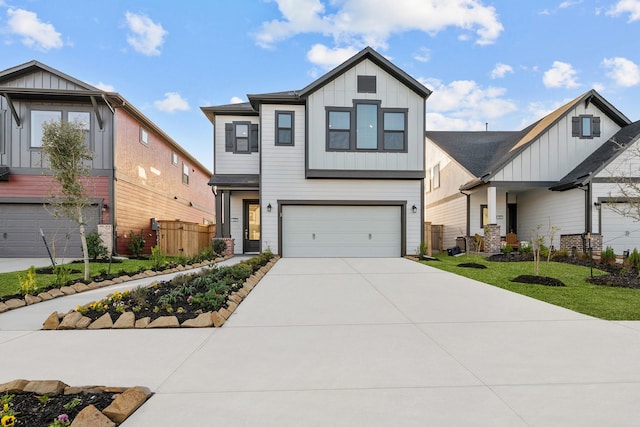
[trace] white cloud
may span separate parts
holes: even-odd
[[[607,76],[611,78],[618,86],[629,87],[640,84],[640,67],[630,60],[622,57],[616,57],[614,58],[605,58],[602,62],[603,66],[608,69]]]
[[[584,1],[582,0],[568,0],[560,3],[558,7],[560,9],[565,9],[582,3]]]
[[[576,76],[577,72],[570,64],[559,61],[554,61],[551,68],[544,73],[543,78],[543,82],[546,87],[555,88],[574,88],[579,86]]]
[[[190,109],[188,103],[179,93],[175,92],[166,92],[164,100],[159,100],[154,102],[154,106],[159,110],[166,112],[172,113],[176,111],[186,111]]]
[[[168,33],[163,28],[161,24],[153,22],[149,17],[141,14],[135,14],[127,11],[125,15],[128,27],[131,32],[127,37],[127,41],[136,51],[145,55],[151,56],[160,54],[160,48],[164,42],[164,38]]]
[[[60,33],[56,31],[52,24],[40,21],[36,13],[22,9],[7,9],[9,31],[13,33],[22,36],[22,41],[24,45],[45,51],[56,48],[60,48],[64,45]]]
[[[241,98],[236,96],[234,96],[230,99],[230,103],[235,104],[242,103],[246,102]]]
[[[514,72],[513,68],[509,65],[501,63],[497,63],[491,73],[491,78],[494,79],[499,78],[503,78],[508,73],[512,73]]]
[[[312,0],[268,0],[277,3],[283,19],[264,22],[255,37],[258,45],[266,48],[271,47],[276,43],[302,33],[319,33],[333,37],[336,45],[370,46],[385,49],[390,35],[411,31],[420,31],[433,35],[450,27],[455,27],[464,31],[464,37],[469,38],[468,32],[475,32],[477,44],[484,45],[493,43],[504,29],[493,6],[484,6],[480,0],[396,0],[392,2],[387,1],[353,0],[332,1]],[[329,13],[324,5],[327,4],[334,8]]]
[[[606,14],[612,16],[618,16],[629,12],[629,18],[628,22],[640,20],[640,0],[619,0],[614,6],[607,10]]]
[[[326,69],[332,68],[342,63],[357,53],[356,48],[337,48],[331,49],[321,44],[315,44],[307,53],[307,59],[312,63]]]
[[[445,84],[439,80],[429,79],[421,82],[434,90],[426,106],[429,111],[426,116],[428,129],[457,130],[484,130],[486,121],[490,123],[490,119],[497,119],[509,113],[516,111],[517,107],[514,102],[504,97],[506,92],[505,88],[492,87],[482,88],[475,81],[467,80],[460,80]]]
[[[107,84],[100,81],[96,84],[93,84],[91,85],[97,88],[106,92],[115,92],[115,89],[113,85]]]
[[[423,47],[418,50],[418,52],[414,53],[413,58],[417,61],[425,63],[429,61],[431,58],[430,59],[431,54],[430,50],[427,48]]]

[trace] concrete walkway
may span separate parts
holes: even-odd
[[[0,383],[16,378],[39,379],[61,379],[69,384],[146,385],[157,393],[122,426],[203,426],[207,425],[256,426],[638,426],[640,411],[636,396],[640,393],[640,330],[634,322],[609,322],[595,319],[403,259],[281,259],[220,330],[30,331],[2,328],[6,314],[0,315]]]

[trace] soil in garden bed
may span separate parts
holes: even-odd
[[[463,263],[456,265],[459,267],[469,268],[482,269],[486,269],[487,267],[486,265],[475,263]]]
[[[557,279],[549,277],[542,276],[528,275],[522,275],[510,280],[513,282],[531,284],[537,284],[547,286],[566,286],[564,283]]]
[[[640,272],[634,269],[632,269],[627,271],[621,270],[616,274],[612,274],[590,277],[586,280],[590,283],[598,285],[636,289],[640,289]]]
[[[104,393],[83,393],[77,394],[49,396],[45,404],[38,400],[39,396],[32,393],[23,393],[15,394],[11,401],[13,411],[17,413],[15,427],[48,427],[60,414],[67,414],[70,420],[74,419],[82,409],[92,404],[101,411],[107,407],[112,401],[115,393]],[[79,399],[80,403],[71,408],[75,399]],[[69,409],[65,408],[67,404]]]

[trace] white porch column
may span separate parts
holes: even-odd
[[[487,192],[488,219],[489,224],[497,224],[497,217],[496,206],[497,208],[496,199],[496,187],[488,187]]]

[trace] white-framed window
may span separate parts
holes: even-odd
[[[171,161],[172,165],[173,165],[177,166],[179,161],[177,152],[173,151],[172,150]]]
[[[140,127],[140,142],[145,145],[148,145],[149,143],[149,135],[147,130],[142,127]]]
[[[581,115],[572,117],[572,136],[577,137],[583,139],[590,139],[601,136],[600,123],[600,118],[592,115]]]
[[[189,166],[185,163],[183,161],[182,167],[183,171],[182,172],[182,183],[186,185],[190,184],[189,183]]]
[[[62,111],[35,110],[31,110],[30,120],[31,119],[31,129],[30,147],[35,148],[42,148],[43,126],[45,123],[56,122],[62,122]]]
[[[440,187],[440,162],[433,167],[433,188],[434,190]]]

